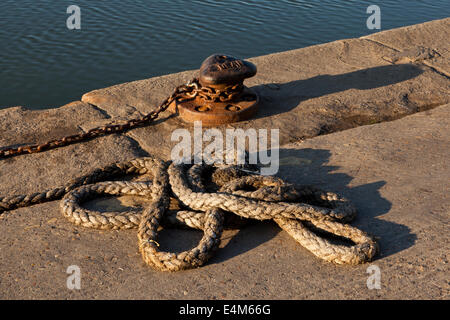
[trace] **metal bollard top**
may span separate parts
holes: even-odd
[[[206,86],[219,88],[241,83],[247,78],[253,77],[257,73],[257,68],[253,63],[223,54],[215,54],[208,57],[201,65],[200,70],[199,80],[202,86]]]

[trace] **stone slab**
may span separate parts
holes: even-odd
[[[104,120],[108,118],[102,110],[81,101],[75,101],[66,105],[56,109],[40,110],[32,110],[22,107],[14,107],[0,110],[0,146],[3,147],[42,143],[62,136],[75,134],[84,132],[81,126],[94,121]]]
[[[174,273],[166,273],[155,271],[146,266],[138,254],[136,230],[103,232],[76,227],[62,217],[56,202],[16,210],[3,216],[0,225],[0,266],[2,273],[0,284],[0,299],[26,298],[57,299],[309,299],[448,299],[450,291],[448,279],[449,261],[448,209],[450,204],[449,196],[450,104],[394,121],[365,126],[282,146],[280,176],[292,182],[314,184],[343,194],[356,203],[359,214],[353,224],[380,238],[381,255],[369,264],[357,266],[338,266],[321,261],[297,244],[284,232],[271,222],[257,223],[238,231],[228,231],[223,236],[221,248],[213,259],[203,268]],[[164,249],[183,250],[193,246],[202,234],[194,231],[167,230],[162,233],[160,242]],[[81,268],[81,290],[67,290],[66,283],[68,275],[66,271],[71,264]],[[377,265],[381,271],[381,290],[369,290],[366,285],[369,265]],[[30,179],[29,184],[36,185],[35,179]],[[69,176],[75,168],[68,167]]]
[[[362,38],[377,42],[402,53],[405,57],[405,61],[417,59],[417,55],[413,52],[422,49],[429,50],[434,53],[430,56],[423,56],[420,58],[424,64],[431,66],[448,77],[450,77],[450,18],[436,20],[420,24],[397,29],[389,30],[370,35]],[[393,57],[387,56],[387,61]]]
[[[0,195],[21,194],[45,190],[51,187],[63,185],[69,180],[87,173],[91,170],[114,162],[128,160],[146,154],[135,141],[126,136],[116,135],[110,135],[86,142],[35,154],[21,156],[0,160]],[[0,121],[2,125],[0,140],[0,145],[4,147],[10,146],[14,147],[25,144],[41,143],[53,139],[57,139],[64,136],[83,132],[82,127],[88,125],[93,121],[99,121],[107,118],[102,111],[93,106],[79,102],[75,102],[57,109],[33,111],[18,107],[0,110]]]
[[[332,132],[368,124],[397,119],[416,112],[425,110],[450,102],[450,79],[423,64],[423,60],[400,62],[387,61],[386,57],[398,54],[397,50],[368,39],[348,39],[329,43],[250,59],[258,68],[258,75],[246,82],[248,86],[253,87],[262,97],[260,109],[254,119],[218,127],[222,132],[228,128],[280,129],[280,145]],[[81,99],[102,109],[114,119],[122,120],[141,116],[151,111],[178,85],[187,81],[196,75],[198,71],[194,70],[175,74],[127,83],[86,93]],[[168,158],[170,150],[176,142],[170,142],[170,136],[176,128],[186,128],[192,131],[192,126],[166,112],[158,124],[132,131],[128,134],[138,141],[149,152],[157,151],[164,157]],[[409,28],[399,28],[398,33],[408,37]],[[446,26],[447,20],[435,22]],[[442,43],[444,39],[438,38],[437,42]]]

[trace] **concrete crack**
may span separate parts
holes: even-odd
[[[414,62],[428,67],[434,71],[436,73],[448,79],[450,79],[450,73],[438,67],[437,67],[425,59],[423,60],[419,60]],[[361,39],[371,42],[389,49],[394,51],[398,53],[403,52],[402,50],[392,47],[376,40],[371,39],[362,37]],[[384,57],[380,57],[384,60],[392,64],[395,64],[395,60],[394,62],[389,60]],[[438,56],[442,56],[441,55],[436,49],[430,48],[430,49],[435,51],[438,55]]]

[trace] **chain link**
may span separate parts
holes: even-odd
[[[215,101],[219,102],[229,101],[233,99],[243,91],[243,84],[239,84],[220,90],[208,87],[202,87],[196,77],[187,83],[177,87],[170,96],[165,99],[157,108],[141,118],[129,120],[122,124],[113,124],[95,128],[83,133],[64,137],[60,139],[52,140],[42,144],[26,146],[22,146],[17,148],[7,148],[0,150],[0,159],[18,156],[24,154],[29,154],[41,152],[85,141],[109,134],[118,133],[122,133],[131,129],[148,125],[157,119],[162,112],[166,111],[170,104],[174,101],[181,102],[194,99],[198,96],[206,101]]]

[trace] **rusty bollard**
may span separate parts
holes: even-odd
[[[200,90],[198,95],[194,99],[180,102],[180,101],[173,102],[169,108],[174,111],[178,110],[180,117],[187,122],[202,121],[202,125],[207,126],[212,126],[235,122],[249,119],[256,113],[259,101],[259,97],[255,91],[247,87],[243,84],[244,80],[255,75],[257,71],[256,67],[253,63],[222,54],[217,54],[209,57],[203,62],[200,68],[199,76]]]

